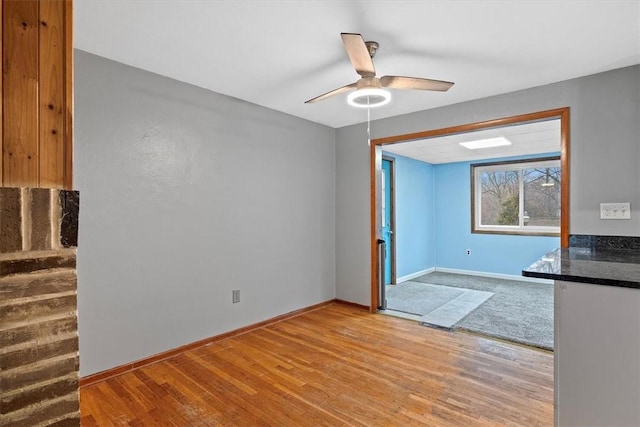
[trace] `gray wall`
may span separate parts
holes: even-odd
[[[568,106],[571,110],[571,155],[570,234],[585,234],[640,236],[640,65],[521,91],[376,121],[371,124],[372,137],[376,138],[476,122]],[[366,125],[362,124],[336,129],[336,293],[338,298],[369,305],[370,256],[369,251],[369,149],[366,143]],[[599,219],[599,202],[631,202],[632,219],[623,221],[603,221]]]
[[[640,291],[636,289],[571,282],[556,281],[555,285],[554,344],[556,419],[555,425],[566,427],[621,427],[640,426]]]
[[[335,294],[335,130],[82,52],[75,51],[75,184],[81,195],[79,250],[78,254],[80,355],[83,376],[334,298]],[[231,304],[232,289],[241,289],[241,303]]]
[[[362,125],[346,127],[336,130],[336,193],[335,197],[336,209],[336,298],[348,301],[369,305],[370,299],[370,207],[369,149],[366,138],[366,124]],[[337,285],[340,279],[341,286]]]

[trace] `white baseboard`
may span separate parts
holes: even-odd
[[[443,268],[439,267],[435,267],[433,270],[437,272],[441,272],[448,273],[470,275],[475,276],[479,276],[502,279],[520,281],[540,283],[553,284],[553,280],[528,277],[518,275],[514,275],[494,273],[477,271],[457,269]]]
[[[427,269],[416,272],[411,274],[396,278],[396,283],[398,284],[421,276],[435,271],[437,270],[433,267]]]

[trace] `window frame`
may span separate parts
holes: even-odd
[[[471,233],[484,234],[518,235],[539,236],[548,236],[559,237],[561,233],[561,224],[562,220],[560,217],[560,225],[556,227],[534,226],[525,226],[522,224],[523,220],[524,200],[524,182],[522,179],[522,171],[534,167],[558,167],[562,168],[561,156],[552,156],[527,159],[479,163],[470,164],[471,197]],[[480,224],[481,218],[481,189],[480,180],[481,172],[492,171],[519,171],[519,225],[484,225]],[[559,199],[562,200],[562,193]],[[560,186],[562,192],[562,182]]]

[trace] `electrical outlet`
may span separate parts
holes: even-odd
[[[466,255],[469,256],[471,255],[471,250],[469,249],[466,250]]]
[[[600,203],[600,219],[609,220],[616,220],[631,219],[630,203]]]
[[[232,293],[232,303],[239,303],[240,301],[240,290],[233,290]]]

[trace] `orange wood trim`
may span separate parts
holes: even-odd
[[[371,249],[371,305],[370,310],[373,312],[377,311],[377,273],[376,222],[376,206],[375,202],[376,190],[376,165],[375,161],[376,147],[384,145],[404,142],[449,134],[462,133],[526,122],[540,121],[559,117],[561,121],[561,193],[561,226],[560,241],[561,247],[566,248],[569,244],[570,227],[569,220],[569,202],[570,198],[569,171],[569,151],[570,107],[560,108],[479,122],[460,125],[450,127],[373,139],[371,140],[370,161]]]
[[[470,199],[471,207],[470,205],[471,211],[471,230],[472,234],[475,230],[476,210],[475,185],[475,176],[474,169],[473,164],[470,168]]]
[[[404,142],[449,134],[464,133],[488,128],[497,127],[518,123],[543,120],[558,117],[562,118],[563,112],[567,111],[568,107],[561,108],[526,114],[490,120],[481,122],[460,125],[444,128],[424,131],[374,139],[371,141],[372,145],[381,145]]]
[[[499,230],[501,231],[495,230],[481,230],[475,229],[471,232],[474,234],[492,234],[497,235],[528,236],[533,237],[538,236],[543,237],[561,237],[561,233],[547,232],[537,232],[539,233],[531,232],[519,231]]]
[[[339,299],[335,299],[334,302],[338,304],[362,310],[368,311],[371,309],[368,306],[356,303],[343,300]]]
[[[73,46],[73,0],[65,0],[64,21],[64,103],[64,128],[63,151],[63,179],[62,186],[66,189],[73,189],[73,57],[74,53]]]
[[[562,248],[569,248],[570,222],[570,108],[563,109],[560,115],[561,121],[561,209],[561,234],[560,239]]]
[[[370,268],[371,276],[371,297],[370,312],[377,312],[378,302],[378,292],[377,288],[378,278],[378,270],[377,266],[378,262],[377,246],[376,213],[376,145],[372,142],[370,145],[370,218],[371,222],[370,225],[371,239],[370,243],[371,257],[371,264]]]
[[[80,378],[79,383],[80,388],[89,386],[101,381],[123,374],[137,368],[150,365],[176,356],[188,351],[208,345],[228,338],[237,336],[313,311],[334,303],[338,303],[361,308],[364,307],[354,303],[345,302],[338,300],[330,300],[300,309],[281,315],[250,325],[231,331],[197,341],[129,363],[125,364],[103,371]],[[368,306],[363,308],[368,310]]]

